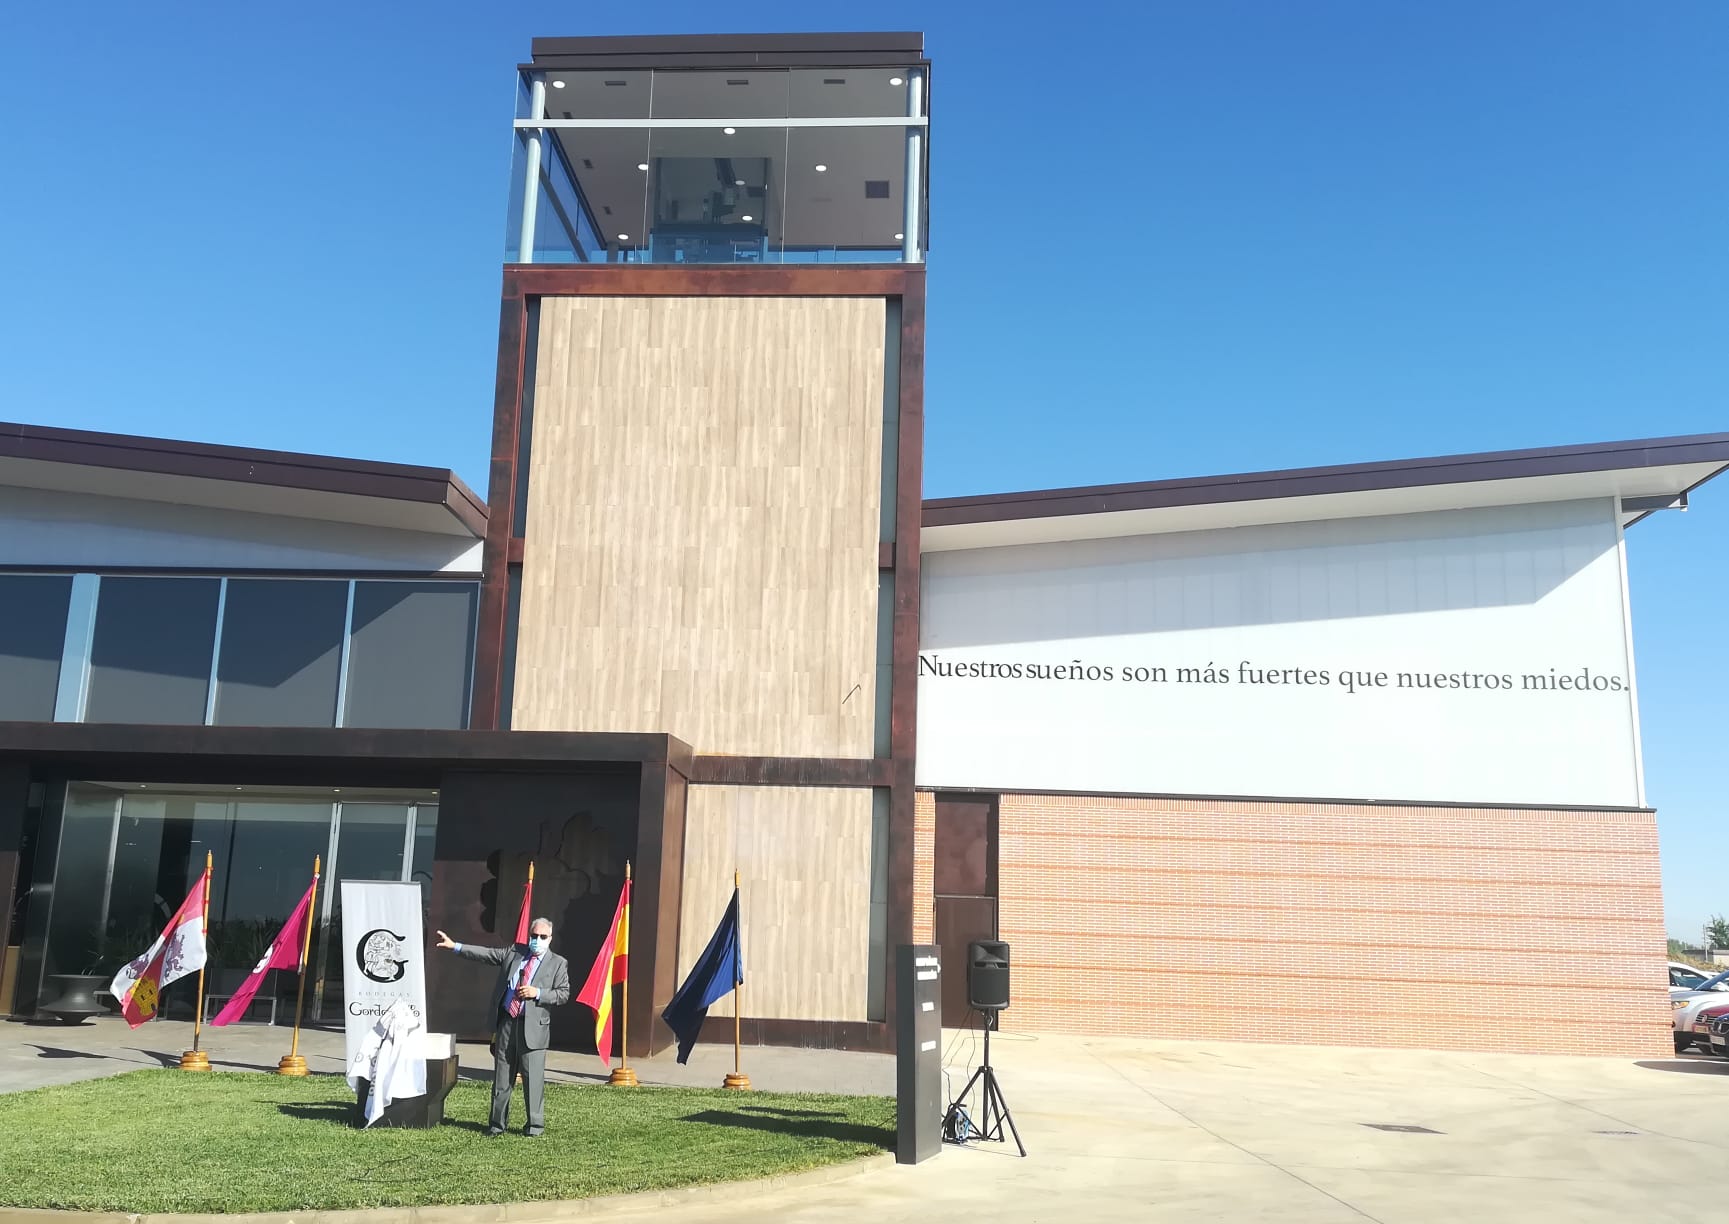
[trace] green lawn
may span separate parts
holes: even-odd
[[[241,1212],[578,1198],[783,1174],[893,1149],[894,1102],[887,1098],[742,1094],[711,1090],[547,1086],[547,1134],[484,1136],[490,1085],[461,1081],[447,1099],[445,1125],[432,1130],[352,1130],[352,1097],[340,1077],[285,1078],[266,1074],[193,1074],[172,1070],[148,1070],[89,1082],[0,1096],[0,1206],[142,1212]],[[511,1122],[522,1122],[519,1092]]]

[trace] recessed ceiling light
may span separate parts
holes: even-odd
[[[649,164],[645,162],[636,164],[639,171],[647,171],[649,168]]]
[[[566,87],[566,82],[562,80],[553,80],[553,87],[555,88],[562,89]]]
[[[745,222],[752,222],[754,219],[752,215],[747,214],[743,215],[741,219]]]
[[[904,233],[896,233],[894,236],[895,240],[904,240]]]
[[[889,79],[890,86],[899,86],[904,83],[903,78],[898,76],[894,76]]]
[[[819,163],[813,168],[819,173],[828,171],[828,165]]]
[[[621,233],[617,235],[618,240],[623,241],[629,241],[629,234]]]
[[[742,179],[735,179],[735,186],[739,186],[741,187],[746,185],[746,181]]]
[[[730,135],[736,134],[736,128],[729,126],[723,128],[723,134]]]

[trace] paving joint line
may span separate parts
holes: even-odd
[[[1544,1089],[1502,1076],[1471,1063],[1463,1063],[1469,1068],[1488,1078],[1532,1092],[1550,1101],[1576,1108],[1593,1115],[1629,1128],[1642,1135],[1650,1135],[1681,1143],[1703,1146],[1712,1151],[1724,1151],[1724,1145],[1674,1134],[1651,1127],[1638,1124],[1583,1103],[1558,1096]]]
[[[1087,1051],[1109,1071],[1191,1125],[1218,1140],[1328,1198],[1374,1224],[1387,1224],[1382,1220],[1356,1205],[1306,1179],[1291,1169],[1276,1162],[1215,1131],[1164,1100],[1145,1085],[1136,1082],[1120,1069],[1093,1051]]]

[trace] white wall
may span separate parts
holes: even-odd
[[[0,486],[0,565],[88,568],[143,567],[228,569],[399,570],[428,573],[479,573],[482,542],[467,537],[173,505],[166,503]]]
[[[1608,499],[924,554],[917,781],[920,786],[1535,804],[1639,805],[1635,705],[1614,503]],[[1526,677],[1551,671],[1608,688],[1532,691]],[[1416,687],[1417,672],[1461,677],[1439,689]],[[1248,682],[1268,668],[1283,672],[1280,682]]]

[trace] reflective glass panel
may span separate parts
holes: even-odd
[[[365,581],[356,584],[344,721],[345,727],[460,728],[466,724],[469,677],[472,659],[477,589],[472,583]]]
[[[224,609],[214,721],[219,724],[250,726],[334,726],[342,641],[346,627],[348,584],[342,581],[258,580],[230,579]]]
[[[402,880],[408,803],[344,802],[341,806],[336,852],[327,875],[329,924],[322,933],[318,999],[321,1017],[340,1017],[343,994],[343,967],[333,953],[341,931],[341,880]]]
[[[438,805],[422,803],[417,810],[410,878],[423,884],[423,890],[429,888],[432,880],[438,817]]]
[[[109,973],[145,949],[154,935],[110,968],[103,942],[108,858],[120,793],[109,788],[72,785],[67,790],[54,875],[44,970],[46,976]],[[44,982],[43,1000],[51,1000],[59,993],[55,984]]]
[[[724,70],[656,70],[652,77],[652,116],[656,118],[725,119],[780,119],[791,115],[791,75],[788,70],[763,68]]]
[[[888,127],[794,128],[789,133],[785,171],[785,225],[780,261],[793,263],[900,262],[904,219],[905,129]]]
[[[789,114],[798,117],[873,117],[906,115],[907,108],[906,70],[886,67],[793,69],[788,74]]]
[[[101,581],[91,659],[86,722],[106,723],[204,724],[220,587],[219,579],[206,578],[107,577]]]
[[[48,721],[53,720],[72,581],[67,575],[0,575],[0,721]]]
[[[585,245],[585,259],[590,262],[623,262],[625,252],[643,245],[645,231],[650,135],[647,129],[550,129],[546,137],[555,162],[569,176],[565,200],[554,209],[554,223],[562,224],[562,217],[571,217]],[[548,224],[537,215],[537,230]]]
[[[785,187],[782,175],[786,163],[788,134],[785,128],[746,127],[704,128],[654,129],[650,134],[648,243],[632,252],[633,262],[713,264],[758,264],[772,262],[782,240]]]

